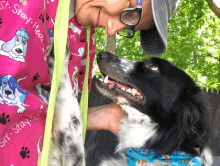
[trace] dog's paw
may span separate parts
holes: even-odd
[[[29,151],[27,147],[22,147],[22,152],[21,150],[20,155],[23,159],[27,158],[30,158],[30,149]]]

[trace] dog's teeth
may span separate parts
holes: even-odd
[[[132,93],[131,91],[132,95],[136,96],[135,95],[138,91],[136,89],[132,88]]]
[[[108,83],[108,76],[106,76],[104,80],[104,83]]]
[[[124,86],[123,88],[120,89],[124,91],[125,91],[125,90]]]
[[[130,87],[129,90],[128,88],[126,92],[131,93],[132,91]]]
[[[137,89],[132,88],[132,92],[131,92],[133,96],[135,94],[135,90]]]

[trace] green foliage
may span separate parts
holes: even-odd
[[[105,51],[105,29],[103,28],[96,28],[96,55],[101,51]],[[102,77],[102,75],[98,68],[97,64],[96,57],[95,58],[93,70],[93,75],[94,75],[99,78],[100,77]]]
[[[220,89],[220,25],[220,21],[216,15],[210,10],[205,0],[181,0],[177,11],[173,14],[172,18],[169,22],[168,31],[168,45],[167,52],[159,57],[171,61],[174,65],[188,73],[196,82],[199,86],[203,88]],[[124,38],[117,36],[116,54],[131,60],[137,61],[150,58],[151,56],[145,54],[142,49],[140,43],[139,32],[136,32],[135,36],[130,39]],[[104,50],[105,30],[97,28],[97,53]]]

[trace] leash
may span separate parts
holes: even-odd
[[[83,133],[84,143],[85,141],[86,132],[87,122],[88,105],[88,82],[89,70],[90,54],[89,49],[90,43],[90,39],[91,27],[89,26],[87,26],[86,34],[87,36],[87,56],[86,71],[83,84],[82,94],[80,104],[80,108],[82,117],[83,125]]]
[[[66,49],[67,37],[68,28],[69,14],[69,8],[70,0],[59,0],[54,28],[54,44],[55,60],[52,83],[49,101],[47,114],[45,130],[44,135],[44,141],[42,153],[41,157],[41,161],[38,161],[38,166],[47,166],[48,164],[48,160],[51,141],[52,121],[53,123],[54,110],[56,98],[56,95],[58,90],[59,82],[61,77],[64,60],[65,53]]]

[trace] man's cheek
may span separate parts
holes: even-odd
[[[80,25],[85,26],[91,25],[96,26],[97,26],[98,17],[99,9],[100,8],[93,7],[85,8],[87,7],[83,8],[85,7],[81,8],[82,9],[77,12],[79,13],[76,13],[77,21]]]
[[[83,8],[80,9],[82,10],[79,10],[76,14],[77,22],[83,26],[85,26],[89,25],[89,24],[91,21],[91,19],[87,11],[83,10]]]

